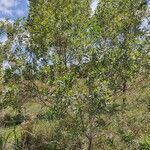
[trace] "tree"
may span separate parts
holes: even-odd
[[[136,69],[139,64],[135,62],[134,57],[139,49],[138,45],[140,41],[140,37],[144,35],[144,32],[140,29],[141,23],[144,18],[146,14],[146,1],[144,0],[139,0],[138,2],[134,0],[130,1],[126,0],[127,1],[118,0],[120,1],[105,1],[101,0],[98,6],[98,8],[95,17],[96,27],[97,29],[95,33],[97,46],[102,52],[104,56],[103,59],[103,63],[105,64],[107,76],[111,81],[112,87],[115,91],[117,87],[121,88],[122,86],[122,91],[125,92],[127,87],[127,81],[131,79],[135,74],[138,70]]]
[[[80,0],[66,1],[63,0],[59,1],[45,1],[39,0],[38,2],[36,1],[30,1],[30,10],[27,27],[29,31],[31,38],[30,37],[31,49],[36,54],[40,57],[47,56],[49,53],[54,54],[55,57],[59,58],[55,61],[58,61],[58,63],[62,63],[66,66],[69,62],[74,61],[79,61],[80,57],[81,57],[79,53],[84,49],[86,39],[89,21],[91,14],[91,7],[90,9],[91,1],[89,0],[84,0],[78,1]],[[51,58],[52,64],[54,60]]]
[[[34,100],[40,102],[41,106],[45,106],[49,109],[46,113],[46,119],[50,122],[56,123],[57,129],[48,144],[51,149],[83,149],[90,150],[98,148],[94,144],[99,134],[108,129],[110,124],[110,120],[118,111],[123,110],[119,103],[113,101],[115,93],[119,90],[126,94],[127,86],[127,82],[137,74],[139,68],[143,68],[142,66],[147,60],[144,53],[140,50],[146,40],[142,41],[139,36],[145,36],[145,32],[140,29],[141,21],[145,17],[146,9],[146,5],[145,0],[116,0],[100,0],[95,15],[91,13],[91,0],[53,0],[49,1],[43,0],[30,0],[30,7],[29,16],[26,23],[17,22],[9,27],[8,34],[9,48],[9,57],[5,59],[14,62],[10,69],[5,69],[4,74],[5,84],[7,89],[2,100],[6,107],[10,105],[20,111],[25,100]],[[14,43],[17,45],[10,53],[10,50]],[[137,59],[142,58],[139,64]],[[1,57],[4,60],[4,56]]]

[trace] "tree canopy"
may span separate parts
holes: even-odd
[[[117,139],[110,137],[106,140],[109,144],[99,141],[101,135],[105,132],[105,136],[107,137],[106,133],[112,130],[114,124],[119,120],[115,132],[120,135],[125,144],[126,149],[137,149],[137,145],[131,142],[133,137],[129,135],[126,136],[122,126],[123,122],[127,118],[126,113],[129,109],[133,110],[130,106],[131,103],[128,98],[129,87],[134,80],[142,77],[148,81],[149,61],[149,28],[144,29],[142,23],[145,18],[149,18],[148,10],[149,8],[146,0],[100,0],[93,14],[91,6],[93,0],[29,0],[29,15],[27,19],[20,19],[12,23],[7,20],[0,22],[0,35],[7,35],[7,41],[0,44],[0,61],[1,65],[0,76],[0,111],[12,107],[21,117],[25,111],[25,104],[29,102],[34,102],[40,104],[41,108],[45,108],[46,113],[37,115],[37,119],[30,119],[25,115],[21,118],[25,122],[29,122],[23,131],[22,139],[20,140],[21,146],[17,142],[15,131],[14,132],[16,147],[20,147],[24,149],[32,149],[55,150],[76,150],[121,149],[125,147],[120,144],[119,148],[114,144]],[[34,130],[31,125],[34,121],[35,127],[37,120],[42,122],[40,118],[50,125],[52,131],[49,130],[45,137],[45,142],[39,139],[40,134],[34,137]],[[7,61],[9,67],[3,67]],[[118,93],[123,96],[118,97]],[[40,148],[40,143],[44,143]],[[29,135],[28,131],[33,133]],[[33,144],[37,142],[37,146]]]

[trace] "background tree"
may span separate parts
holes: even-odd
[[[80,52],[84,49],[85,45],[85,40],[87,43],[87,39],[86,39],[89,21],[91,14],[91,2],[90,0],[74,1],[45,1],[39,0],[37,6],[37,1],[30,1],[30,11],[29,15],[27,28],[28,28],[30,35],[31,50],[40,57],[45,55],[46,56],[49,54],[54,54],[54,57],[58,57],[57,61],[60,61],[57,63],[63,63],[65,66],[73,61],[79,61],[80,58],[81,60]],[[52,64],[54,60],[51,57],[51,59]],[[81,48],[82,45],[82,50]]]
[[[135,74],[138,70],[138,69],[139,64],[135,60],[135,56],[137,60],[137,58],[135,55],[140,52],[139,47],[140,37],[144,35],[144,32],[140,29],[141,25],[141,22],[144,18],[146,14],[146,1],[144,0],[134,1],[123,1],[121,0],[117,1],[100,1],[95,15],[95,21],[97,25],[97,31],[95,35],[97,35],[95,39],[96,39],[97,46],[100,50],[103,56],[103,63],[106,67],[106,73],[108,78],[110,78],[113,90],[117,90],[118,85],[125,93],[127,86],[127,81],[131,79]]]

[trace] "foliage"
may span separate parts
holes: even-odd
[[[1,43],[1,48],[0,61],[1,65],[0,76],[1,80],[0,85],[0,111],[12,107],[19,115],[15,117],[5,116],[8,121],[20,119],[15,125],[13,129],[15,148],[30,149],[69,149],[74,150],[79,149],[83,150],[110,149],[133,149],[149,147],[148,142],[136,144],[137,137],[142,134],[132,127],[135,127],[142,130],[149,131],[146,126],[144,127],[140,122],[146,123],[147,119],[142,120],[142,113],[149,113],[147,107],[148,91],[144,91],[144,99],[141,104],[139,94],[136,104],[135,102],[133,93],[129,94],[130,85],[134,78],[143,77],[147,78],[149,66],[148,62],[149,60],[149,40],[146,32],[141,26],[143,20],[147,15],[147,4],[145,0],[100,0],[94,14],[91,11],[91,0],[54,0],[50,1],[40,0],[30,0],[29,15],[27,20],[17,20],[14,24],[7,21],[0,22],[0,30],[2,35],[6,34],[8,39],[5,43]],[[45,112],[36,116],[31,116],[27,119],[23,118],[26,116],[25,107],[27,103],[33,101],[41,105],[41,107],[46,108]],[[16,130],[16,124],[21,124],[22,128],[22,133],[20,138],[17,137]],[[44,121],[47,125],[46,132],[41,128],[42,124],[38,129],[38,123]],[[9,63],[9,67],[3,67],[4,61]],[[138,104],[143,108],[138,108],[138,114],[135,111]],[[135,92],[142,95],[142,91]],[[120,143],[120,147],[116,146]],[[139,116],[134,116],[134,113]]]

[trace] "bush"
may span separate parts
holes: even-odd
[[[3,138],[0,134],[0,149],[4,148],[3,147]]]
[[[23,124],[22,123],[22,128],[23,128],[20,140],[18,146],[19,144],[22,149],[42,150],[60,150],[64,149],[75,150],[79,149],[79,145],[80,141],[77,137],[76,135],[72,136],[69,132],[65,131],[64,126],[62,123],[62,122],[53,121],[53,122],[43,120],[42,122],[40,119],[39,123],[37,120],[36,122],[32,121],[28,121]]]
[[[7,113],[3,114],[3,116],[1,118],[1,126],[5,126],[6,127],[20,124],[24,121],[25,118],[24,117],[22,114],[17,114],[13,116],[11,114]]]
[[[150,150],[150,137],[145,137],[147,138],[143,138],[145,139],[141,141],[139,143],[139,150]]]

